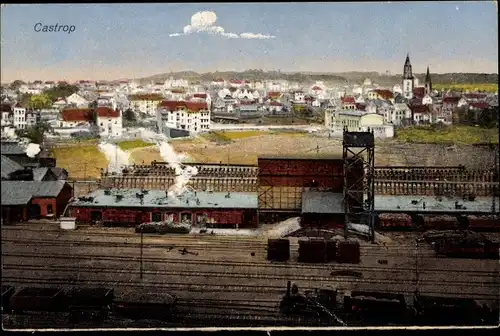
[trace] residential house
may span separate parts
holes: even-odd
[[[26,112],[26,127],[32,127],[36,125],[36,124],[40,122],[40,113],[37,111],[30,110]]]
[[[89,107],[89,101],[88,101],[77,93],[73,93],[73,94],[67,97],[66,98],[66,102],[78,108],[85,108]]]
[[[363,87],[356,85],[355,85],[352,90],[353,94],[357,96],[359,96],[363,95],[364,89],[363,91]]]
[[[274,116],[283,114],[287,114],[288,116],[288,111],[284,109],[284,107],[282,103],[275,101],[270,101],[267,110],[268,108],[269,115]]]
[[[392,112],[387,119],[387,122],[394,124],[395,126],[399,126],[404,125],[406,121],[411,121],[412,119],[412,112],[408,105],[405,103],[394,103],[394,108]]]
[[[14,106],[13,113],[13,124],[14,128],[19,129],[24,129],[27,127],[26,116],[27,109],[22,106],[22,105],[18,103]]]
[[[416,87],[414,88],[413,89],[413,98],[423,99],[426,93],[425,91],[425,87]],[[416,79],[415,80],[416,82]]]
[[[53,103],[52,107],[59,110],[65,109],[64,108],[69,106],[69,105],[65,98],[59,98]]]
[[[304,92],[299,90],[300,91],[294,91],[293,94],[293,103],[296,104],[304,104],[306,103],[305,99],[305,95]]]
[[[392,91],[385,89],[375,89],[370,92],[373,97],[374,95],[374,98],[369,98],[372,99],[376,99],[389,101],[393,102],[394,100],[394,96]]]
[[[193,98],[198,99],[200,99],[206,102],[209,107],[212,105],[212,100],[210,95],[206,93],[195,93],[193,96]]]
[[[375,136],[379,138],[394,137],[394,129],[393,125],[389,125],[384,122],[384,118],[382,115],[356,110],[339,110],[335,111],[327,110],[325,113],[325,126],[331,132],[341,134],[345,127],[350,131],[365,131],[372,130]]]
[[[12,126],[13,124],[13,112],[10,104],[2,104],[0,105],[1,117],[1,125],[2,129],[3,127]]]
[[[277,101],[284,95],[280,92],[276,91],[271,91],[267,92],[267,98],[271,100]]]
[[[96,124],[99,128],[99,132],[101,137],[121,137],[123,134],[123,126],[122,113],[116,109],[116,104],[113,108],[105,107],[98,107],[95,112],[96,120]]]
[[[432,111],[429,105],[410,105],[410,108],[412,112],[412,117],[413,123],[418,125],[421,124],[425,124],[432,123],[433,120]]]
[[[238,119],[251,119],[258,118],[262,117],[263,113],[258,104],[256,104],[253,102],[242,102],[237,106],[236,111],[237,116],[238,114]]]
[[[180,101],[165,100],[160,103],[157,109],[157,125],[158,129],[161,133],[165,132],[167,128],[173,128],[188,131],[191,133],[195,133],[206,132],[210,130],[210,112],[209,107],[206,102]]]
[[[429,105],[430,107],[431,112],[432,116],[431,122],[434,123],[441,123],[449,125],[453,123],[453,115],[452,111],[443,109],[443,105],[440,103],[436,103],[438,104]]]
[[[366,102],[364,97],[362,97],[364,96],[360,94],[356,96],[355,99],[355,103],[358,104],[365,104]]]
[[[430,105],[434,103],[434,101],[432,97],[428,94],[425,94],[423,98],[422,99],[422,104],[425,105]]]
[[[346,96],[342,98],[341,97],[342,107],[340,107],[344,110],[355,110],[356,108],[356,102],[354,97],[350,96]]]
[[[402,91],[401,85],[398,84],[394,85],[392,90],[395,95],[396,93],[400,95],[402,95],[403,92]]]
[[[246,83],[242,80],[238,80],[234,79],[229,81],[229,85],[232,87],[238,88],[244,85]]]
[[[87,124],[94,121],[94,115],[91,109],[85,108],[80,109],[78,108],[68,108],[61,111],[60,116],[57,127],[59,128],[66,129],[64,128],[72,129],[78,126],[83,124]]]
[[[41,109],[39,112],[39,118],[40,122],[44,122],[48,123],[51,121],[56,121],[59,116],[60,110],[55,108],[52,108],[48,109]]]
[[[453,113],[453,112],[458,106],[458,104],[461,98],[460,96],[444,96],[442,102],[442,107],[443,111]]]
[[[219,78],[217,79],[212,80],[211,85],[214,86],[219,87],[223,87],[225,86],[225,82],[224,79]]]
[[[130,102],[130,108],[136,112],[140,112],[150,116],[155,116],[157,110],[158,104],[162,102],[163,98],[161,95],[155,94],[138,94],[136,95],[131,95],[127,98]]]

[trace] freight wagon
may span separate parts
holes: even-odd
[[[499,243],[492,242],[487,239],[480,239],[476,237],[470,238],[466,237],[462,239],[445,239],[441,240],[435,244],[435,249],[436,255],[441,256],[464,258],[487,258],[498,259],[499,255]]]
[[[420,325],[456,325],[458,320],[461,325],[476,325],[483,322],[487,312],[480,307],[475,300],[464,298],[451,298],[416,295],[414,298],[414,306],[417,314],[416,319],[416,323]],[[498,324],[498,318],[496,322]]]
[[[353,291],[351,293],[347,292],[344,296],[344,312],[357,320],[362,320],[366,323],[375,324],[375,325],[392,323],[405,324],[411,320],[411,312],[408,308],[407,303],[407,298],[402,294],[375,292]]]
[[[114,290],[106,288],[46,288],[24,287],[17,290],[10,286],[2,286],[2,305],[3,313],[21,314],[27,312],[60,312],[71,313],[70,318],[73,322],[81,319],[88,320],[102,319],[110,313],[115,315],[134,319],[149,318],[166,318],[172,313],[177,301],[176,296],[166,293],[143,293],[139,291],[130,291],[119,296],[115,295]]]

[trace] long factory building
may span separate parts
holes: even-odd
[[[176,198],[167,197],[168,184],[163,188],[106,188],[95,191],[86,196],[76,199],[69,204],[69,215],[77,218],[79,222],[99,221],[134,225],[139,223],[171,219],[176,222],[187,222],[194,225],[204,222],[207,227],[256,227],[261,223],[269,223],[293,216],[301,216],[303,220],[319,221],[328,226],[341,226],[344,222],[344,163],[342,157],[259,157],[256,191],[230,191],[235,189],[220,191],[206,185],[201,188],[190,188]],[[464,194],[454,195],[445,194],[441,196],[434,193],[419,195],[393,195],[376,193],[374,199],[376,213],[387,213],[469,215],[492,214],[492,205],[498,207],[500,199],[493,202],[493,197],[483,197],[465,198]],[[358,170],[358,177],[347,181],[348,184],[358,183],[364,173],[361,165]],[[242,184],[243,178],[233,177]],[[450,171],[461,171],[459,168]],[[419,181],[424,184],[430,181]],[[236,180],[234,186],[239,185]]]

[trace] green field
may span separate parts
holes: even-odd
[[[475,92],[479,91],[493,93],[498,91],[498,83],[489,83],[467,84],[441,84],[437,83],[432,85],[433,89],[440,90],[454,90],[466,92]]]
[[[118,147],[125,151],[130,150],[136,148],[141,148],[146,147],[153,146],[153,144],[139,140],[125,140],[127,141],[122,141],[118,143]]]
[[[104,154],[100,152],[96,144],[86,144],[85,145],[62,147],[56,147],[52,149],[52,155],[56,160],[57,166],[65,168],[68,172],[70,179],[77,179],[100,178],[100,169],[108,166],[107,160]]]
[[[427,143],[446,144],[450,143],[463,144],[473,144],[489,142],[498,143],[499,132],[497,128],[487,129],[470,126],[443,126],[442,128],[430,126],[419,126],[405,129],[397,130],[395,136],[399,140],[411,143]]]

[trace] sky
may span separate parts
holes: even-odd
[[[459,72],[498,73],[498,35],[497,8],[494,2],[461,2],[333,3],[303,3],[181,4],[1,5],[1,81],[24,80],[109,80],[127,78],[136,78],[174,71],[189,70],[200,72],[229,71],[242,71],[246,69],[279,70],[286,72],[305,71],[324,72],[369,71],[402,73],[405,57],[409,52],[414,73],[424,73],[428,65],[433,73]],[[74,32],[36,32],[43,26],[56,25],[74,26]]]

